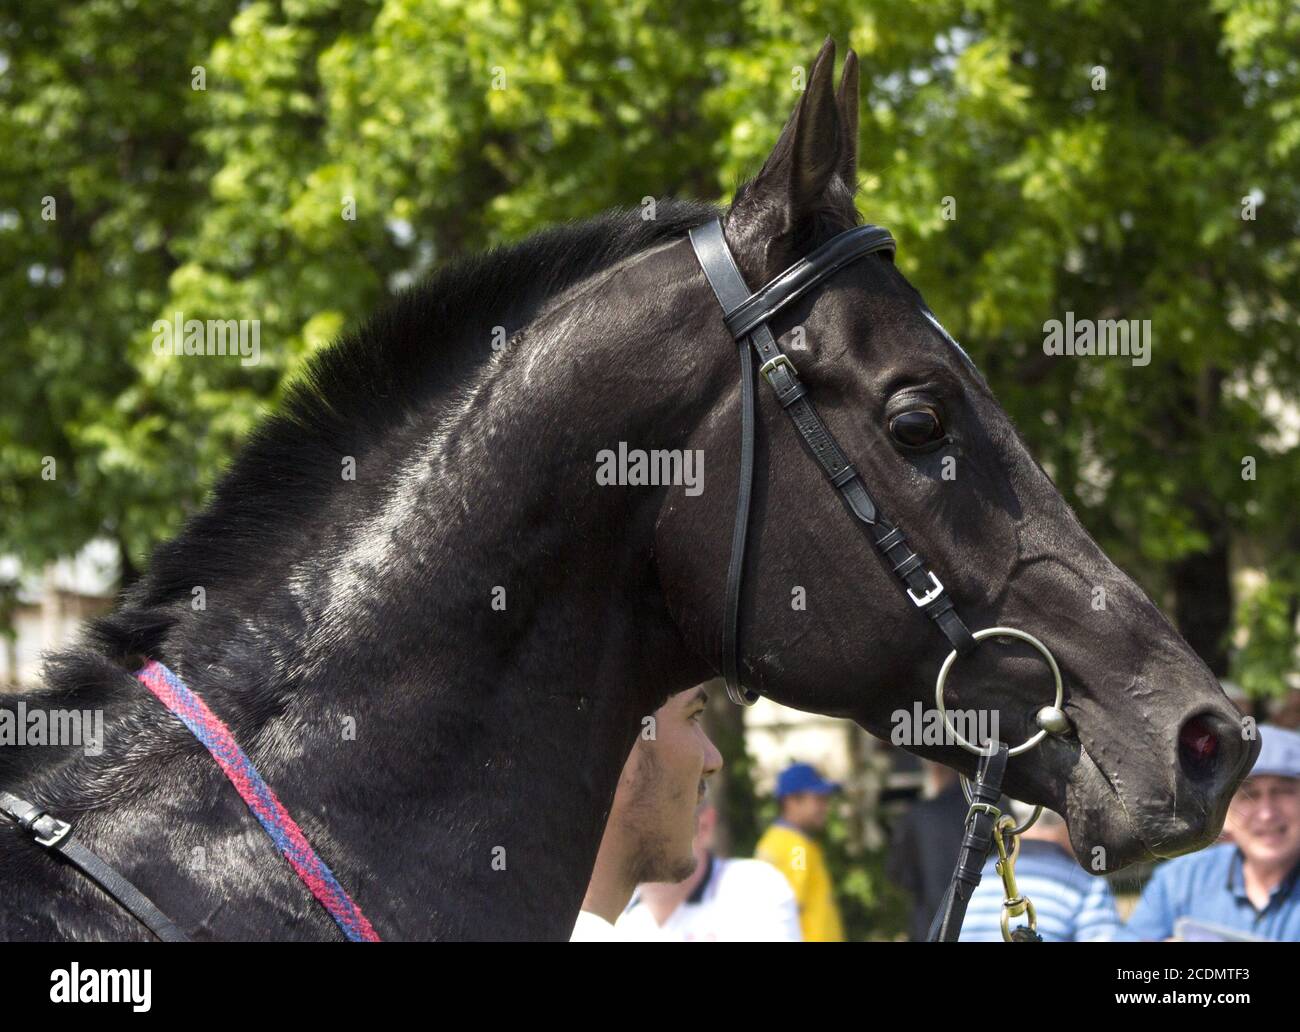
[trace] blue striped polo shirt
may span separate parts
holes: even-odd
[[[1121,923],[1110,886],[1104,877],[1090,875],[1061,847],[1042,840],[1022,839],[1020,853],[1015,866],[1017,890],[1034,904],[1037,920],[1037,929],[1044,941],[1107,941],[1120,931]],[[1002,942],[1001,913],[1004,896],[1002,882],[994,867],[996,855],[986,862],[982,879],[971,899],[959,941]],[[1012,928],[1026,923],[1022,916],[1011,920]]]

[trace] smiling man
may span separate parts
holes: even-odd
[[[1124,939],[1165,940],[1174,937],[1179,919],[1186,918],[1200,927],[1199,935],[1221,932],[1277,941],[1300,941],[1300,733],[1266,724],[1259,729],[1261,749],[1251,774],[1234,795],[1225,826],[1233,840],[1162,864],[1151,878],[1125,930]]]
[[[708,696],[701,686],[673,695],[654,715],[632,748],[621,774],[588,889],[570,941],[615,941],[614,922],[627,905],[637,885],[643,882],[679,882],[693,875],[697,863],[693,848],[697,818],[706,791],[706,780],[722,768],[722,757],[701,726]]]

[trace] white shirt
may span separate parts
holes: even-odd
[[[792,888],[782,873],[765,861],[749,859],[727,859],[710,856],[710,869],[689,898],[678,905],[660,927],[637,893],[614,927],[621,941],[795,941],[802,941],[797,904]]]
[[[616,941],[615,926],[595,913],[584,911],[580,911],[569,941],[574,942],[601,942]]]

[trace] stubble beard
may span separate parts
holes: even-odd
[[[664,772],[652,747],[643,750],[637,770],[628,809],[628,818],[634,845],[629,861],[633,883],[638,884],[649,882],[678,883],[690,877],[695,871],[697,862],[689,842],[684,853],[676,853],[671,837],[664,834],[670,811],[681,805],[678,799],[665,800],[664,795],[667,788]]]

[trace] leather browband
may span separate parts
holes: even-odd
[[[781,273],[726,315],[723,321],[734,338],[740,340],[761,323],[769,320],[785,307],[800,298],[835,272],[859,258],[872,253],[895,254],[896,244],[889,231],[881,227],[865,225],[845,231]]]

